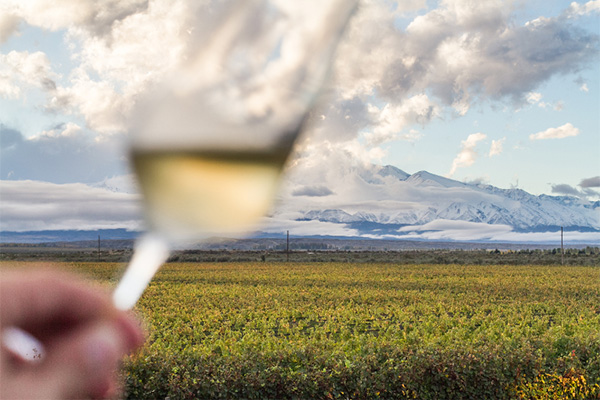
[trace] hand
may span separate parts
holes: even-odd
[[[115,394],[117,383],[115,372],[122,357],[143,343],[143,334],[137,322],[127,313],[115,309],[107,293],[70,274],[47,270],[3,272],[0,282],[0,336],[6,327],[17,327],[36,337],[44,345],[45,355],[39,362],[27,361],[19,358],[3,346],[0,350],[0,399],[31,399],[100,398]]]

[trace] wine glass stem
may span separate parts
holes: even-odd
[[[128,310],[132,309],[159,268],[168,258],[170,253],[168,241],[153,232],[144,235],[137,241],[133,256],[124,274],[113,293],[113,302],[116,307],[121,310]]]

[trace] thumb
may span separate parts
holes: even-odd
[[[80,329],[52,344],[42,367],[43,371],[40,375],[44,377],[44,381],[48,383],[46,396],[59,399],[66,398],[103,398],[116,386],[115,373],[121,358],[139,344],[123,329],[123,325],[114,321],[101,321],[94,325]]]

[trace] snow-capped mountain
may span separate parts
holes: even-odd
[[[448,226],[484,227],[519,233],[534,232],[554,232],[564,227],[566,231],[591,232],[600,233],[600,203],[567,196],[532,195],[520,189],[502,189],[489,185],[464,183],[423,171],[410,174],[392,166],[386,166],[357,171],[351,178],[343,177],[354,184],[346,186],[343,182],[329,191],[333,194],[328,197],[296,199],[296,221],[336,224],[353,230],[360,235],[405,235],[410,233],[437,230],[442,221]],[[362,192],[358,195],[356,191],[350,194],[344,191],[348,186],[361,187]],[[360,201],[343,201],[351,197]],[[363,184],[357,185],[357,180]]]

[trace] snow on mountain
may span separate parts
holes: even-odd
[[[532,195],[520,189],[501,189],[488,185],[463,183],[424,171],[410,175],[392,166],[377,168],[367,168],[356,174],[363,182],[360,195],[361,202],[344,204],[343,200],[351,195],[342,187],[332,190],[340,195],[314,203],[304,200],[298,221],[316,221],[347,225],[359,229],[364,235],[377,226],[381,229],[390,228],[393,232],[401,226],[423,226],[437,220],[456,221],[503,226],[518,232],[532,232],[555,231],[562,226],[569,230],[600,232],[600,203],[567,196]]]
[[[378,171],[378,175],[383,176],[381,177],[391,176],[396,178],[399,180],[405,180],[411,176],[411,175],[393,166],[389,165],[385,166],[384,166]]]
[[[425,171],[421,171],[409,176],[406,180],[409,184],[424,186],[433,186],[449,188],[454,187],[465,187],[466,184],[450,179],[435,175]]]

